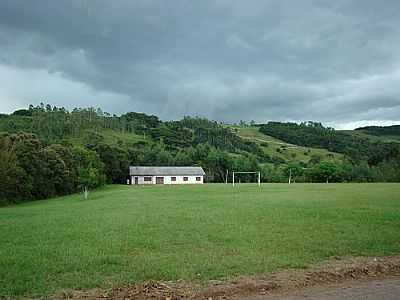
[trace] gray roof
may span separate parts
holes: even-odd
[[[147,175],[151,176],[154,175],[161,175],[159,176],[167,175],[165,176],[172,175],[179,175],[196,176],[200,176],[205,175],[205,174],[204,170],[200,167],[160,167],[134,166],[130,166],[129,170],[131,176],[134,175],[142,176]]]

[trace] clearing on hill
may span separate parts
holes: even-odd
[[[259,131],[259,127],[255,126],[249,127],[240,127],[230,126],[241,138],[252,141],[260,145],[266,153],[271,157],[278,157],[284,161],[300,161],[306,163],[315,155],[319,156],[328,161],[338,161],[343,159],[343,155],[338,153],[331,152],[325,149],[306,147],[290,144],[270,136],[266,135]]]

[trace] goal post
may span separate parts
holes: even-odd
[[[261,172],[259,171],[251,171],[241,172],[237,172],[233,171],[232,174],[232,186],[235,187],[235,174],[257,174],[257,183],[260,188],[261,185]]]

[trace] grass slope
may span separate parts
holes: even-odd
[[[268,155],[280,157],[286,161],[301,161],[307,163],[313,155],[317,155],[322,156],[323,160],[334,161],[340,160],[344,157],[340,154],[328,151],[324,149],[306,147],[290,144],[280,140],[264,134],[259,131],[259,127],[232,127],[237,133],[241,137],[255,142],[261,146]],[[268,144],[268,146],[264,145]]]
[[[15,206],[0,208],[0,296],[39,296],[53,293],[66,288],[82,288],[107,287],[113,284],[151,279],[178,280],[203,280],[266,272],[289,267],[300,267],[338,255],[384,255],[400,252],[400,184],[317,184],[265,184],[260,188],[255,185],[241,185],[235,188],[221,184],[199,186],[149,187],[109,186],[91,193],[88,201],[82,201],[81,196],[76,195],[41,201]]]

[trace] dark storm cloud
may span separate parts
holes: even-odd
[[[340,126],[356,121],[400,122],[400,41],[400,2],[394,0],[385,2],[360,0],[356,1],[241,1],[237,0],[171,1],[152,0],[120,1],[93,0],[41,1],[0,1],[0,80],[7,83],[0,92],[0,111],[7,111],[38,101],[44,100],[58,105],[79,106],[99,105],[110,112],[143,111],[159,115],[165,118],[178,118],[186,114],[205,116],[220,120],[233,121],[253,119],[257,121],[278,120],[317,120]]]

